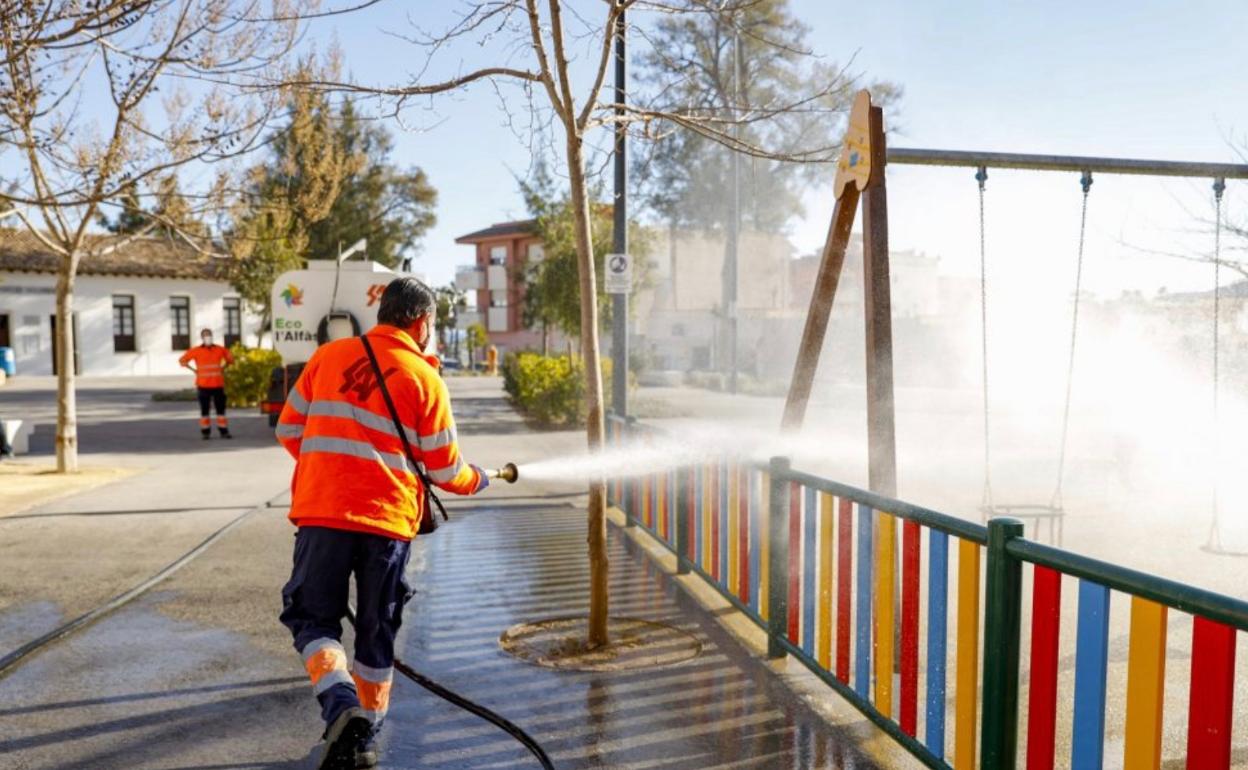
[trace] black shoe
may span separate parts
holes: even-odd
[[[201,435],[203,440],[209,440],[211,437],[211,430],[202,430]]]
[[[353,770],[356,766],[357,753],[364,745],[371,732],[371,722],[363,715],[363,711],[357,706],[344,711],[326,730],[324,748],[320,761],[317,766],[317,770]]]
[[[375,738],[375,736],[370,735],[357,750],[355,756],[355,763],[354,767],[358,770],[377,767],[378,761],[378,753]]]
[[[220,429],[219,432],[221,438],[226,439],[232,439],[232,435],[229,433],[228,429]]]

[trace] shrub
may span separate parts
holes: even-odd
[[[512,353],[505,356],[502,367],[504,389],[515,406],[535,422],[544,426],[570,426],[584,424],[586,416],[584,376],[581,359],[570,360],[567,356],[544,356],[534,353]],[[611,361],[603,358],[601,363],[604,386],[611,381]],[[603,387],[608,407],[611,395],[609,387]]]
[[[254,406],[264,399],[267,393],[272,370],[282,365],[281,357],[276,351],[258,348],[247,348],[237,343],[230,348],[235,362],[225,370],[225,387],[228,405],[232,407],[247,407]]]

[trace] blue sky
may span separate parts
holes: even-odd
[[[793,9],[811,28],[810,44],[828,58],[842,62],[851,56],[864,76],[900,82],[906,92],[893,119],[893,145],[1221,161],[1235,160],[1227,136],[1248,131],[1248,89],[1242,79],[1248,57],[1236,33],[1248,27],[1248,4],[1240,2],[1007,2],[1003,1],[830,3],[825,0],[792,0]],[[524,213],[512,175],[528,168],[529,150],[507,126],[497,98],[488,87],[477,87],[406,113],[413,130],[396,129],[398,160],[423,166],[439,190],[438,226],[428,236],[418,264],[436,280],[448,280],[470,251],[452,242],[457,235]],[[1140,248],[1203,249],[1208,241],[1191,219],[1209,213],[1208,181],[1097,177],[1089,213],[1089,286],[1102,293],[1200,286],[1205,273],[1174,260],[1146,257]],[[1078,176],[994,171],[989,179],[989,259],[1005,273],[1030,284],[1033,263],[1049,262],[1040,277],[1065,280],[1077,228]],[[893,245],[939,254],[950,272],[972,271],[975,264],[975,189],[969,170],[892,168],[889,178]],[[436,29],[454,3],[391,3],[332,25],[352,74],[367,82],[400,82],[421,65],[420,51],[386,33],[409,29],[406,13],[420,14],[422,24]],[[807,216],[793,223],[792,238],[802,252],[818,248],[832,207],[828,184],[807,191]],[[446,74],[498,58],[496,44],[449,49],[434,74]],[[1248,198],[1233,182],[1226,202],[1233,211]],[[331,31],[321,25],[313,33],[324,40]],[[572,4],[594,13],[597,2]]]
[[[794,12],[811,27],[809,42],[823,57],[842,62],[853,56],[856,72],[899,83],[906,93],[890,119],[892,145],[1219,161],[1236,160],[1228,136],[1248,136],[1248,54],[1239,37],[1248,26],[1248,4],[1238,0],[1095,0],[1028,3],[1009,0],[830,2],[826,0],[790,0]],[[457,93],[414,103],[391,127],[396,139],[395,161],[424,168],[439,191],[438,223],[424,242],[417,266],[439,284],[452,278],[455,265],[470,261],[470,248],[454,244],[455,237],[492,223],[526,215],[513,176],[527,172],[531,160],[523,122],[514,129],[492,88],[479,85]],[[1206,252],[1212,237],[1194,218],[1211,216],[1209,181],[1097,176],[1089,208],[1087,285],[1100,294],[1208,287],[1208,268],[1145,254],[1147,250]],[[1053,296],[1068,295],[1079,210],[1078,175],[991,171],[989,183],[989,260],[995,279],[1029,290],[1045,285]],[[894,167],[889,171],[891,243],[940,256],[946,273],[973,273],[977,268],[976,193],[971,170]],[[363,12],[314,23],[307,39],[318,47],[339,44],[348,73],[360,81],[384,86],[412,82],[425,63],[422,50],[399,36],[414,34],[413,20],[432,31],[448,24],[461,0],[388,0]],[[524,53],[502,36],[481,44],[454,45],[440,52],[425,79],[446,77],[502,59],[522,66]],[[790,238],[803,254],[819,249],[832,207],[829,173],[805,193],[805,216],[793,220]],[[1226,206],[1234,217],[1248,204],[1248,183],[1230,183]],[[600,0],[569,0],[568,7],[595,18],[602,14]],[[513,94],[508,102],[516,118],[524,106]],[[590,52],[581,49],[582,68]]]

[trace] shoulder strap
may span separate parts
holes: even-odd
[[[384,400],[403,447],[407,459],[424,487],[427,498],[433,502],[444,520],[448,519],[446,511],[440,500],[433,491],[433,486],[421,463],[416,460],[406,433],[386,384],[384,375],[370,343],[365,335],[360,335],[360,339],[366,352]]]

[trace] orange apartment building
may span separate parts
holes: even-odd
[[[541,331],[525,328],[523,321],[524,290],[518,275],[529,261],[543,259],[542,242],[533,232],[534,219],[499,223],[456,238],[455,243],[474,246],[475,263],[456,269],[455,286],[475,298],[475,308],[470,307],[460,315],[459,328],[466,328],[475,323],[481,323],[487,331],[491,344],[496,345],[501,353],[524,349],[541,349]]]

